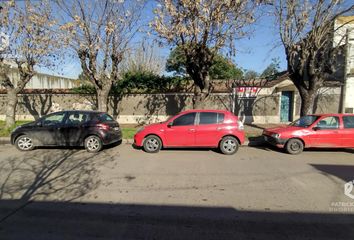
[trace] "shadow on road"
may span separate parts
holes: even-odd
[[[264,141],[263,136],[258,136],[256,137],[250,137],[248,138],[249,142],[248,146],[262,150],[269,151],[275,151],[281,153],[287,154],[283,148],[279,148],[268,143]],[[350,148],[306,148],[305,147],[304,152],[339,152],[354,153],[354,149]]]
[[[32,200],[70,201],[78,198],[97,188],[100,182],[98,166],[102,165],[112,160],[112,156],[110,155],[108,150],[94,154],[89,153],[75,149],[46,149],[39,149],[23,155],[11,157],[2,160],[0,164],[0,199],[17,199],[25,203]]]
[[[354,166],[352,165],[336,165],[318,164],[309,164],[317,170],[321,172],[325,175],[331,175],[339,178],[346,182],[354,180]]]
[[[278,148],[264,141],[264,140],[263,136],[259,136],[255,137],[249,137],[249,142],[248,146],[254,148],[267,151],[273,151],[281,153],[285,153],[283,149]]]
[[[200,152],[207,152],[209,151],[217,153],[222,154],[220,150],[217,148],[199,147],[174,147],[170,148],[162,148],[161,151],[170,152],[172,152],[177,151],[175,152],[183,151]],[[136,145],[132,144],[131,147],[136,150],[139,150],[144,151],[142,147],[137,147]]]
[[[52,202],[32,202],[12,216],[0,223],[0,234],[3,239],[120,239],[313,239],[317,240],[328,239],[354,239],[354,230],[352,226],[354,219],[354,215],[317,213],[303,213],[260,211],[240,211],[234,208],[224,207],[175,206],[120,204]],[[0,214],[16,205],[16,200],[1,200],[0,205]]]
[[[83,150],[85,149],[84,146],[39,146],[35,148],[36,150],[41,149],[59,149],[76,150]],[[112,143],[108,145],[104,145],[102,149],[102,151],[104,150],[113,148],[122,144],[122,140],[120,140],[120,141]]]

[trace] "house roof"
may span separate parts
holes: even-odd
[[[349,24],[347,23],[352,24],[354,24],[354,16],[340,16],[336,18],[336,22],[337,21],[341,24]]]
[[[287,80],[290,81],[289,74],[287,71],[284,71],[271,76],[264,78],[259,78],[248,80],[243,79],[217,80],[212,80],[211,83],[212,92],[217,93],[231,92],[233,87],[253,87],[266,88],[270,88],[274,87]],[[341,82],[340,81],[330,80],[326,80],[324,83],[324,87],[337,87],[341,86]]]

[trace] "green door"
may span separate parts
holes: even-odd
[[[283,122],[291,122],[292,120],[292,104],[293,96],[292,98],[293,92],[291,91],[283,91],[281,97],[281,102],[280,117],[280,121]]]

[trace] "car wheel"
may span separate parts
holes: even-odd
[[[143,148],[145,152],[152,153],[158,153],[162,146],[162,143],[159,137],[155,136],[149,136],[144,139]]]
[[[234,154],[238,151],[239,145],[239,144],[236,138],[231,136],[227,136],[222,139],[219,146],[220,150],[223,154],[230,155]]]
[[[85,139],[84,145],[87,151],[93,153],[99,152],[102,148],[103,146],[102,142],[100,138],[94,135],[91,135]]]
[[[16,148],[22,151],[29,151],[34,149],[33,139],[26,135],[22,135],[17,138],[15,142],[15,146],[18,147]]]
[[[291,139],[286,143],[285,150],[290,154],[298,154],[302,152],[304,148],[304,145],[302,141],[298,139]]]

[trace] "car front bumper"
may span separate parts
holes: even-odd
[[[263,135],[264,140],[268,143],[275,146],[282,148],[286,143],[288,139],[276,138],[273,137],[268,135]]]
[[[136,133],[134,136],[134,141],[133,145],[136,147],[142,147],[144,138],[144,135],[139,133]]]

